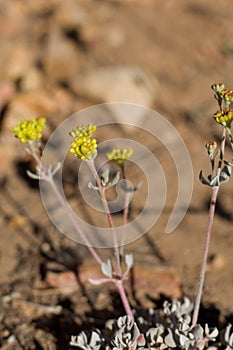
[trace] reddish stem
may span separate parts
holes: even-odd
[[[215,186],[212,190],[211,203],[210,202],[209,216],[207,230],[204,246],[204,248],[201,267],[200,272],[198,287],[197,293],[196,295],[195,304],[192,321],[192,326],[195,326],[197,323],[199,313],[201,298],[203,290],[204,282],[205,278],[205,274],[207,262],[209,248],[211,235],[211,230],[213,223],[214,216],[216,204],[217,194],[218,194],[219,186]]]
[[[109,226],[112,233],[113,240],[113,244],[116,258],[117,268],[119,276],[122,276],[120,257],[117,239],[114,225],[110,211],[108,203],[106,197],[104,189],[102,185],[94,164],[94,160],[89,160],[88,163],[97,183],[101,197],[105,213],[106,213]]]
[[[216,204],[217,197],[220,185],[212,187],[211,204],[210,202],[209,215],[206,235],[202,260],[199,279],[198,287],[196,296],[194,309],[192,321],[192,326],[196,326],[197,322],[200,308],[200,304],[203,291],[207,261],[210,242],[211,232],[215,212]],[[219,177],[220,175],[223,161],[225,148],[226,132],[225,126],[223,127],[221,143],[219,160],[216,174],[214,174],[214,168],[212,172],[212,177],[216,175]]]
[[[124,306],[124,308],[127,314],[130,318],[134,319],[131,308],[129,304],[128,299],[125,292],[124,288],[123,283],[122,281],[117,281],[119,282],[115,282],[116,286],[121,297],[122,302]]]

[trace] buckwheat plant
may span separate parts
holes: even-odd
[[[109,169],[105,170],[99,177],[95,165],[94,160],[98,152],[97,149],[98,145],[96,139],[92,137],[96,130],[96,126],[91,124],[84,126],[78,126],[69,133],[73,140],[69,149],[70,153],[80,160],[86,162],[95,179],[95,183],[89,183],[88,187],[93,190],[99,192],[112,236],[113,242],[114,255],[105,262],[101,258],[86,236],[66,201],[65,201],[58,188],[54,179],[54,175],[58,172],[62,164],[58,163],[54,168],[52,166],[42,163],[40,150],[42,133],[46,120],[45,118],[38,118],[31,121],[23,120],[13,128],[14,135],[22,142],[27,144],[26,149],[36,162],[36,174],[27,171],[28,176],[34,179],[47,181],[51,186],[56,195],[76,230],[85,243],[89,251],[101,268],[103,274],[103,278],[89,278],[90,282],[94,284],[113,282],[117,288],[127,315],[133,320],[133,315],[123,284],[133,264],[133,254],[127,254],[124,257],[123,247],[120,252],[119,246],[124,244],[124,240],[118,243],[112,217],[106,197],[106,190],[116,185],[120,178],[120,172],[117,172],[113,180],[109,181]],[[132,154],[132,149],[113,149],[110,153],[106,155],[108,159],[115,162],[119,165],[123,178],[125,175],[125,163]],[[138,189],[139,185],[132,189],[123,184],[125,195],[125,205],[123,217],[123,224],[126,225],[128,221],[128,217],[129,193]],[[123,261],[126,268],[123,267]]]
[[[210,203],[208,223],[201,266],[198,287],[196,295],[195,305],[193,314],[192,325],[195,326],[197,322],[200,306],[201,298],[203,291],[206,267],[210,242],[212,228],[216,205],[217,196],[221,185],[229,180],[233,164],[224,159],[225,146],[227,135],[229,139],[232,150],[233,148],[233,140],[231,130],[231,125],[233,118],[233,110],[229,108],[231,103],[233,102],[233,91],[225,88],[224,84],[221,83],[217,84],[213,84],[211,87],[215,94],[214,96],[218,103],[219,109],[213,116],[214,120],[221,126],[221,139],[219,149],[216,141],[208,141],[205,146],[207,150],[207,152],[211,165],[211,173],[206,180],[201,170],[199,177],[200,181],[205,185],[211,187],[212,193]]]
[[[121,242],[118,242],[112,217],[106,197],[106,190],[116,185],[120,178],[126,179],[125,164],[132,154],[133,150],[117,148],[106,154],[107,159],[116,163],[120,170],[110,182],[109,169],[105,170],[99,175],[95,165],[95,158],[98,154],[98,144],[93,135],[97,129],[95,125],[79,126],[69,132],[72,139],[69,151],[78,159],[87,163],[91,172],[94,176],[95,183],[89,183],[88,187],[100,195],[102,203],[112,237],[114,253],[105,263],[91,245],[73,213],[61,194],[54,180],[54,176],[62,164],[58,163],[54,168],[50,165],[43,164],[41,160],[40,143],[45,122],[45,118],[39,118],[29,121],[24,120],[13,128],[14,135],[22,142],[27,144],[27,150],[36,162],[36,173],[26,172],[31,178],[47,181],[51,186],[72,223],[103,272],[103,278],[89,278],[90,282],[97,284],[109,282],[114,283],[123,303],[126,315],[115,320],[108,320],[104,330],[95,329],[83,332],[76,336],[72,336],[70,344],[85,350],[114,349],[130,350],[139,349],[181,349],[188,350],[217,349],[220,345],[227,350],[233,349],[233,336],[232,325],[228,325],[219,335],[217,328],[210,329],[207,324],[203,327],[197,323],[203,290],[206,266],[217,197],[221,185],[229,180],[233,164],[223,159],[227,137],[233,150],[233,138],[231,132],[231,125],[233,118],[233,110],[230,109],[230,105],[233,101],[233,91],[225,89],[222,83],[212,85],[219,108],[212,118],[220,125],[222,135],[219,147],[215,140],[208,141],[205,145],[211,166],[211,173],[206,179],[201,171],[199,177],[202,183],[210,187],[212,192],[210,201],[209,216],[198,285],[195,301],[193,304],[187,297],[180,301],[164,302],[162,310],[156,310],[150,309],[138,315],[136,311],[131,309],[123,284],[133,264],[133,254],[124,254],[123,246],[126,232],[123,232]],[[125,194],[125,202],[123,214],[123,230],[128,221],[129,204],[132,193],[140,188],[140,183],[133,188],[127,186],[127,181],[123,181],[122,187]]]

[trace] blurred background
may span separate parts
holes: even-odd
[[[94,309],[96,318],[103,319],[103,314],[111,317],[114,312],[113,304],[122,312],[120,302],[111,290],[91,286],[87,281],[90,276],[96,275],[97,271],[85,248],[66,238],[53,227],[42,206],[37,183],[26,178],[26,168],[34,169],[22,146],[12,135],[11,128],[23,118],[46,116],[48,120],[44,138],[45,143],[53,130],[71,114],[98,103],[122,101],[136,103],[156,110],[168,119],[177,129],[183,138],[192,158],[194,173],[194,191],[189,211],[179,227],[170,235],[166,235],[164,229],[177,193],[176,169],[165,149],[159,145],[152,149],[164,168],[168,185],[168,194],[165,211],[158,223],[143,238],[126,247],[128,252],[134,252],[136,262],[135,279],[136,299],[130,299],[133,305],[151,306],[160,294],[170,297],[180,297],[184,294],[194,298],[207,219],[210,190],[199,183],[198,175],[201,168],[207,174],[210,169],[204,145],[206,140],[213,139],[219,142],[220,129],[211,116],[218,110],[210,87],[212,83],[223,82],[227,88],[233,88],[232,72],[233,66],[233,4],[231,0],[213,1],[189,0],[70,0],[66,1],[56,0],[12,0],[7,2],[0,0],[0,107],[1,111],[0,128],[0,270],[1,301],[0,306],[0,343],[2,349],[47,349],[49,343],[58,349],[68,348],[69,336],[83,327],[84,322],[92,322]],[[232,284],[233,278],[232,249],[233,245],[232,224],[232,207],[233,195],[232,180],[221,188],[214,226],[203,301],[204,307],[215,310],[214,317],[222,319],[233,312]],[[64,178],[65,191],[70,200],[78,202],[74,186],[75,178],[72,166],[73,159],[68,162]],[[146,141],[135,131],[134,139],[151,146],[150,141]],[[227,148],[228,161],[233,157]],[[100,253],[108,257],[108,251],[104,250]],[[78,281],[76,277],[77,268],[79,272]],[[78,208],[87,215],[84,208]]]

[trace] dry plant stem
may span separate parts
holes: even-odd
[[[105,213],[106,213],[109,226],[112,233],[114,249],[115,254],[116,258],[117,266],[117,271],[120,277],[122,274],[121,267],[119,250],[118,245],[116,234],[112,218],[108,204],[107,200],[106,199],[105,193],[98,174],[95,167],[93,158],[92,160],[88,161],[88,165],[90,166],[90,169],[97,183],[99,188],[102,201]]]
[[[216,205],[217,196],[219,191],[220,185],[212,187],[211,203],[210,204],[208,222],[206,235],[202,260],[200,272],[199,279],[198,287],[196,296],[194,310],[192,320],[192,326],[195,326],[197,323],[200,307],[201,299],[203,291],[207,261],[209,248],[211,235],[211,231],[213,223]],[[225,145],[226,135],[226,130],[223,126],[222,138],[221,141],[220,154],[218,166],[216,175],[219,176],[221,171],[222,164],[224,156]]]
[[[59,190],[54,180],[52,175],[48,175],[45,179],[51,186],[56,196],[69,217],[73,225],[80,236],[82,238],[91,254],[100,266],[101,266],[103,262],[95,250],[91,245],[84,232],[83,232],[74,216],[74,215],[72,211],[67,203],[64,199]],[[30,150],[32,155],[39,166],[43,169],[45,169],[41,161],[41,160],[33,150]]]
[[[133,319],[134,319],[131,308],[129,304],[128,299],[125,292],[124,288],[123,283],[122,281],[118,281],[115,283],[118,291],[121,297],[122,302],[124,306],[125,312],[126,310],[127,315]]]

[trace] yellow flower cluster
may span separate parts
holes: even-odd
[[[91,125],[78,127],[74,129],[70,132],[70,135],[75,138],[74,139],[69,150],[69,151],[80,159],[83,160],[91,160],[96,153],[97,155],[97,143],[96,139],[90,137],[96,130],[96,126],[89,124]]]
[[[216,83],[211,86],[212,90],[213,89],[220,100],[224,100],[226,104],[227,108],[233,101],[233,90],[229,89],[225,89],[225,85],[222,83]]]
[[[42,136],[42,132],[44,128],[46,122],[46,118],[42,117],[39,118],[30,120],[23,120],[13,128],[14,135],[23,143],[36,140],[36,139],[40,139]]]
[[[108,159],[113,161],[117,163],[118,165],[122,166],[127,159],[133,154],[133,150],[131,149],[124,149],[116,148],[111,151],[111,152],[106,154]]]
[[[217,122],[225,127],[230,128],[233,120],[233,110],[229,109],[224,109],[226,110],[221,110],[215,113],[213,117],[215,120]]]
[[[225,89],[221,91],[221,94],[223,97],[227,106],[229,106],[231,102],[232,104],[233,100],[233,90],[229,89]]]

